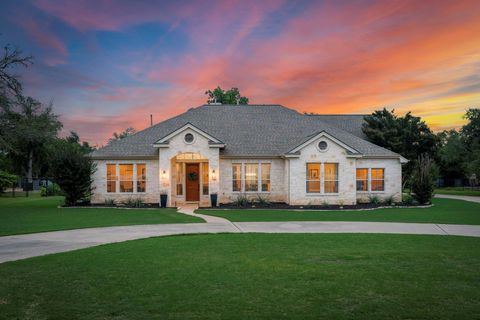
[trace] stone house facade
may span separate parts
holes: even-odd
[[[401,165],[407,160],[399,155],[367,141],[361,130],[363,115],[305,115],[279,105],[204,105],[188,111],[93,152],[91,157],[96,161],[97,170],[93,177],[94,183],[93,203],[102,203],[107,200],[121,202],[131,198],[140,198],[147,203],[159,203],[160,194],[167,194],[167,206],[174,207],[189,203],[195,203],[201,206],[210,206],[210,194],[217,194],[219,203],[230,203],[240,196],[251,198],[261,197],[272,202],[283,202],[294,205],[323,204],[355,204],[361,201],[368,201],[369,197],[401,199]]]

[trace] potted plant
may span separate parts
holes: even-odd
[[[160,198],[160,207],[162,208],[166,208],[167,206],[167,200],[168,196],[167,193],[161,193]]]
[[[210,196],[211,202],[211,206],[213,207],[217,207],[217,201],[218,197],[217,193],[211,193]]]

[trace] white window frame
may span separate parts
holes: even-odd
[[[238,162],[232,162],[231,165],[232,171],[231,173],[232,181],[231,185],[232,189],[232,193],[238,194],[242,193],[251,194],[270,194],[272,187],[271,181],[272,177],[271,178],[272,162],[270,161],[240,161]],[[257,164],[257,191],[245,191],[246,179],[246,164]],[[262,191],[262,187],[261,164],[270,164],[270,174],[269,172],[270,190],[268,191]],[[241,175],[240,179],[241,183],[241,191],[233,191],[233,165],[240,165],[241,171],[240,169]]]
[[[232,162],[231,167],[232,172],[231,173],[232,181],[231,185],[232,191],[232,193],[240,193],[242,192],[244,188],[243,183],[244,174],[243,173],[243,164],[240,162]],[[233,166],[235,165],[239,165],[240,167],[240,179],[233,179]],[[240,181],[240,190],[233,190],[233,182],[236,181]]]
[[[305,170],[307,170],[307,164],[320,164],[320,192],[308,192],[307,183],[307,181],[318,181],[316,180],[306,180],[308,172],[305,172],[305,191],[307,196],[320,196],[318,195],[327,196],[332,196],[330,195],[336,196],[340,194],[340,173],[341,175],[340,168],[340,163],[338,162],[325,161],[321,162],[315,161],[307,161],[309,162],[305,162]],[[325,180],[324,165],[325,163],[330,164],[337,164],[337,180],[326,180],[329,181],[336,181],[337,183],[337,192],[333,193],[326,193],[325,190]]]
[[[108,194],[146,194],[148,191],[148,164],[145,162],[107,162],[105,165],[105,169],[109,165],[115,165],[116,175],[115,188],[115,192],[107,192],[107,184],[105,184],[105,193]],[[120,192],[120,165],[133,165],[133,176],[132,180],[133,184],[133,192]],[[146,174],[145,177],[145,192],[137,192],[137,164],[145,165]],[[104,181],[108,181],[106,176]]]
[[[374,168],[370,168],[370,172],[369,179],[370,177],[369,189],[371,193],[385,193],[386,186],[385,182],[386,174],[386,168],[376,167]],[[383,170],[383,179],[373,179],[371,173],[372,169],[373,171],[375,169],[379,169]],[[383,181],[383,190],[373,190],[372,187],[372,182],[374,181]]]
[[[370,168],[360,167],[361,168],[356,168],[355,173],[355,184],[356,192],[359,193],[368,193],[370,190]],[[366,182],[367,190],[358,190],[357,187],[357,182],[360,181],[364,181],[366,180],[359,180],[357,177],[357,170],[359,170],[359,169],[363,170],[367,170],[366,181]]]
[[[366,167],[362,167],[357,169],[366,169],[368,170],[367,177],[368,181],[367,182],[367,191],[356,191],[357,193],[362,194],[372,193],[381,194],[386,192],[386,180],[387,172],[386,168],[378,167],[373,167],[364,168]],[[383,169],[383,179],[372,179],[372,175],[371,173],[372,169]],[[372,181],[374,180],[383,181],[383,190],[379,190],[379,191],[372,190]]]

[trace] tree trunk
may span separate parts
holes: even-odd
[[[28,163],[27,178],[28,183],[32,183],[33,181],[33,150],[30,150],[29,153]]]

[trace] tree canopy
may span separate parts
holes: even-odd
[[[249,103],[249,99],[247,97],[241,96],[240,92],[238,88],[232,88],[228,90],[224,90],[219,86],[213,90],[208,90],[204,93],[208,96],[207,103],[235,104],[242,105],[246,105]]]
[[[366,116],[362,129],[369,140],[374,143],[400,154],[411,161],[404,166],[403,174],[404,182],[406,182],[410,176],[415,165],[415,160],[419,155],[426,154],[433,159],[436,155],[438,143],[438,138],[421,118],[414,116],[409,112],[403,116],[399,116],[395,114],[394,110],[390,111],[385,109],[375,111],[372,115]]]
[[[136,133],[137,132],[135,128],[131,127],[129,127],[119,133],[115,132],[113,133],[112,138],[110,138],[108,142],[109,144],[117,140],[120,140],[125,138]]]

